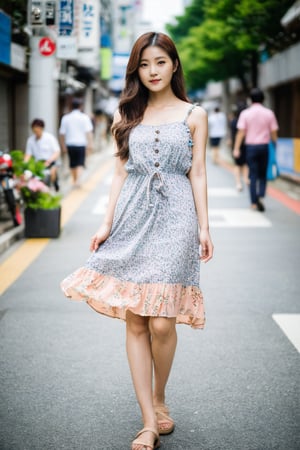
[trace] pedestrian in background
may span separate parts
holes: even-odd
[[[227,124],[226,117],[224,113],[220,111],[219,107],[216,107],[213,112],[209,115],[208,119],[209,133],[209,139],[212,155],[212,160],[214,164],[218,164],[220,156],[219,157],[221,139],[226,136],[227,132]]]
[[[50,180],[54,187],[57,192],[59,190],[58,177],[57,168],[58,170],[58,162],[60,155],[60,147],[58,142],[56,138],[50,133],[45,130],[45,123],[42,119],[36,118],[31,122],[31,128],[33,133],[27,140],[24,161],[28,162],[32,156],[36,161],[43,161],[45,165],[45,168],[49,169],[50,173]]]
[[[84,300],[95,310],[108,316],[126,320],[127,338],[126,342],[128,359],[136,394],[141,410],[144,427],[138,434],[132,444],[132,450],[159,448],[159,434],[170,434],[174,429],[174,422],[166,405],[165,390],[174,357],[177,342],[176,323],[187,324],[194,328],[203,328],[205,320],[202,294],[199,285],[199,243],[201,247],[200,261],[207,262],[213,257],[213,246],[209,232],[207,199],[206,162],[207,120],[205,111],[200,107],[190,104],[185,94],[182,67],[174,44],[166,34],[150,32],[142,35],[133,46],[127,67],[125,87],[114,120],[112,129],[116,147],[116,162],[109,203],[103,224],[91,239],[90,248],[93,253],[85,265],[66,278],[62,283],[63,290],[68,297]]]
[[[249,183],[249,179],[248,168],[246,161],[246,148],[244,139],[240,147],[240,154],[238,158],[233,155],[234,163],[234,174],[236,186],[237,191],[243,191],[243,184],[248,187]],[[233,154],[235,140],[237,132],[237,123],[241,112],[247,107],[246,103],[242,102],[237,105],[237,109],[233,113],[233,117],[229,120],[229,124],[231,135],[231,144],[232,152]]]
[[[245,138],[246,150],[246,159],[249,169],[251,209],[263,212],[266,209],[262,200],[265,196],[267,181],[268,146],[271,139],[276,146],[278,125],[274,112],[263,106],[264,96],[263,92],[257,88],[253,88],[250,93],[251,102],[251,106],[245,110],[241,112],[237,125],[238,130],[235,141],[233,154],[237,159],[241,154],[240,149],[243,141]]]
[[[93,124],[89,116],[81,111],[82,99],[74,98],[72,102],[72,111],[66,114],[62,117],[59,132],[59,136],[62,149],[64,152],[68,153],[70,170],[74,187],[80,187],[80,180],[85,163],[86,154],[92,150],[93,146]]]

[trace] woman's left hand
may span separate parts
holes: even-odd
[[[208,230],[200,230],[200,237],[199,235],[200,241],[200,260],[206,263],[207,262],[211,259],[212,259],[213,255],[214,247]]]

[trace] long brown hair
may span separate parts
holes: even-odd
[[[128,158],[129,150],[129,135],[131,130],[142,121],[143,115],[147,105],[149,93],[147,88],[141,82],[139,78],[138,71],[142,53],[148,46],[156,46],[162,48],[170,57],[175,67],[177,63],[177,68],[173,75],[171,82],[171,87],[175,96],[184,101],[189,101],[186,95],[182,68],[176,48],[172,40],[166,35],[162,33],[149,32],[140,36],[135,43],[132,49],[127,66],[125,84],[119,104],[119,111],[121,116],[121,120],[113,125],[112,129],[118,148],[117,156],[124,160]]]

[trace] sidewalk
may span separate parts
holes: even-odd
[[[0,220],[0,256],[5,252],[16,242],[24,238],[24,223],[17,227],[14,227],[9,215],[8,214]],[[82,181],[85,181],[99,166],[103,162],[112,156],[112,146],[109,142],[105,147],[92,153],[87,159],[86,169],[83,174]],[[62,155],[61,160],[61,165],[59,171],[60,194],[64,197],[71,189],[71,182],[67,155]]]

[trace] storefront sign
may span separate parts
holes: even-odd
[[[11,32],[11,20],[9,16],[0,11],[0,62],[1,62],[8,65],[10,64],[10,54]]]

